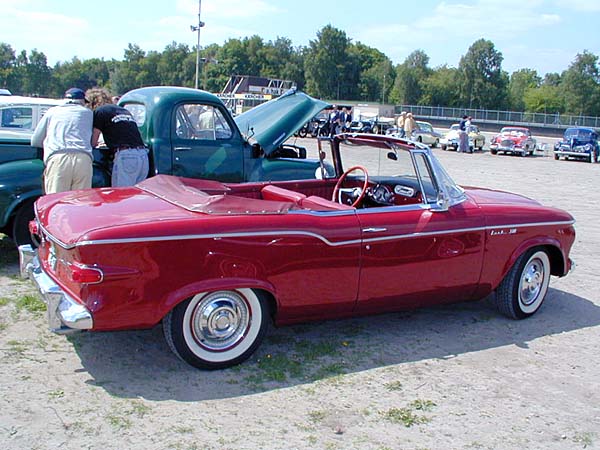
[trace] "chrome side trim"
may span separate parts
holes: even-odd
[[[441,230],[437,231],[411,233],[402,235],[391,235],[378,238],[360,239],[333,242],[319,234],[301,230],[280,230],[257,232],[241,232],[187,235],[128,238],[84,241],[71,245],[65,245],[54,239],[51,240],[66,249],[71,249],[77,247],[91,245],[122,244],[126,243],[171,241],[180,240],[213,239],[217,239],[247,237],[267,237],[271,236],[275,237],[290,236],[307,236],[315,238],[330,246],[334,247],[379,241],[384,240],[396,240],[417,237],[431,236],[470,232],[489,231],[493,230],[511,228],[524,228],[538,226],[571,225],[575,223],[575,219],[570,221],[546,222],[502,225]]]

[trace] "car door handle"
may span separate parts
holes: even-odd
[[[387,231],[387,228],[379,227],[369,227],[371,228],[366,228],[362,230],[364,233],[383,232]]]
[[[192,150],[192,148],[188,146],[178,146],[173,148],[174,151],[188,151]]]

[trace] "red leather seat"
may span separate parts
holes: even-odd
[[[327,200],[321,197],[317,196],[311,196],[303,199],[299,202],[300,206],[306,209],[317,210],[317,211],[328,210],[353,210],[354,208],[348,205],[341,204],[333,201]]]
[[[265,185],[261,190],[261,195],[264,200],[287,201],[299,204],[300,201],[306,198],[304,194],[292,191],[273,185]]]

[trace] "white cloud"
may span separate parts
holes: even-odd
[[[568,9],[573,11],[596,12],[600,12],[600,2],[597,0],[555,0],[554,3],[559,7]]]
[[[524,34],[533,30],[546,28],[561,22],[560,15],[548,13],[543,1],[539,0],[530,1],[516,0],[478,0],[470,3],[450,2],[443,1],[437,4],[430,16],[414,18],[409,24],[400,24],[385,26],[364,27],[353,33],[356,38],[366,44],[382,50],[396,62],[402,62],[408,54],[404,49],[408,51],[448,45],[448,41],[471,43],[480,38],[490,39],[494,42],[509,42],[517,40]],[[447,54],[455,53],[455,49],[445,48]],[[390,44],[390,36],[395,36],[396,44]],[[463,55],[467,47],[459,49]]]

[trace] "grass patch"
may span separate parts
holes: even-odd
[[[60,389],[55,389],[57,390],[51,391],[48,394],[49,398],[54,399],[61,398],[65,396],[64,390]]]
[[[406,427],[410,427],[416,424],[420,424],[425,423],[430,419],[425,418],[427,417],[417,415],[409,408],[391,408],[383,413],[384,418],[389,421],[393,423],[402,423]]]
[[[23,295],[17,298],[15,302],[16,309],[20,312],[24,310],[30,313],[37,315],[46,311],[46,306],[44,302],[36,295],[30,295],[26,294],[28,295]]]
[[[394,382],[389,382],[383,385],[389,391],[398,391],[402,390],[402,383],[399,381],[392,381]]]
[[[407,427],[419,424],[423,424],[429,422],[431,419],[425,416],[417,414],[417,411],[420,412],[430,411],[436,405],[433,401],[418,399],[410,403],[408,407],[400,408],[391,408],[386,411],[382,412],[384,419],[394,423],[400,423]]]

